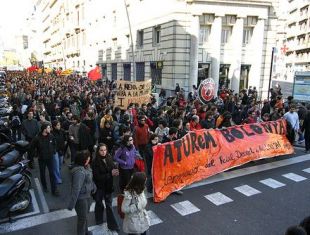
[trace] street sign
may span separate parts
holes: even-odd
[[[200,84],[198,89],[198,93],[200,101],[204,104],[206,104],[214,98],[215,94],[215,83],[213,79],[211,78],[210,78],[203,80]]]

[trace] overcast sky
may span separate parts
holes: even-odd
[[[33,10],[33,5],[31,0],[0,0],[0,46],[1,44],[1,40],[3,41],[4,47],[12,47],[12,41],[16,35],[21,35],[23,24],[26,18],[30,16]]]

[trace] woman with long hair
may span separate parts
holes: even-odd
[[[122,211],[125,215],[123,223],[123,231],[129,235],[139,234],[146,235],[147,230],[149,229],[150,223],[149,218],[147,212],[145,208],[147,204],[147,200],[144,192],[146,180],[146,176],[144,172],[135,172],[132,176],[128,184],[125,189],[124,194],[124,199],[121,207]]]
[[[112,209],[112,203],[113,181],[113,177],[118,176],[119,170],[115,166],[113,162],[112,156],[108,153],[108,149],[106,144],[100,143],[96,150],[96,156],[93,162],[92,161],[93,177],[94,181],[97,187],[97,190],[94,198],[96,202],[95,207],[95,214],[96,224],[103,224],[103,219],[104,207],[102,201],[104,199],[106,207],[107,228],[112,231],[119,231],[119,227]]]
[[[114,160],[119,163],[119,185],[121,192],[123,192],[131,177],[134,172],[134,166],[136,158],[138,153],[133,144],[133,137],[130,135],[124,135],[123,140],[121,145],[116,151],[114,156]]]

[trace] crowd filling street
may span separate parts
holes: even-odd
[[[132,103],[125,110],[115,106],[114,99],[117,82],[105,80],[91,81],[86,77],[78,75],[60,76],[56,72],[46,73],[19,71],[8,71],[5,80],[7,89],[6,93],[13,108],[9,118],[13,141],[24,139],[30,143],[28,154],[31,168],[39,167],[41,184],[45,193],[50,193],[56,197],[61,194],[58,185],[62,183],[61,167],[70,167],[72,173],[71,194],[66,210],[76,210],[77,216],[76,234],[88,234],[87,214],[89,213],[91,202],[95,201],[95,216],[96,224],[103,224],[105,212],[108,229],[114,231],[122,230],[127,234],[147,234],[150,224],[146,211],[147,201],[144,190],[153,193],[152,176],[153,146],[179,139],[191,131],[202,129],[220,129],[238,125],[272,121],[284,118],[287,122],[287,137],[292,144],[305,144],[305,153],[310,153],[310,104],[295,101],[293,96],[283,97],[280,86],[269,90],[270,99],[260,100],[255,86],[237,93],[224,87],[219,90],[218,97],[206,104],[200,102],[197,87],[193,87],[192,92],[187,93],[177,84],[174,91],[168,92],[162,89],[157,100],[154,95],[150,97],[149,103],[139,104]],[[285,234],[310,234],[310,218],[305,218],[299,226],[290,227]],[[119,176],[118,214],[112,207],[112,194],[115,188],[113,178]],[[64,166],[64,159],[69,155],[71,164]],[[122,228],[117,221],[116,216],[123,218]],[[176,191],[175,194],[182,195],[182,191]]]

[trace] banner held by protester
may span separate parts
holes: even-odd
[[[117,85],[115,97],[115,105],[121,108],[122,109],[127,109],[130,103],[137,103],[141,105],[141,104],[146,103],[146,104],[150,102],[151,92],[151,80],[144,81],[138,82],[139,81],[133,82],[131,81],[117,80]]]
[[[282,119],[277,121],[236,126],[220,130],[208,129],[204,129],[193,132],[190,132],[181,139],[153,147],[154,154],[153,163],[154,202],[159,202],[164,200],[173,192],[193,183],[229,169],[242,165],[250,161],[294,153],[294,149],[286,137],[287,128],[285,120]]]

